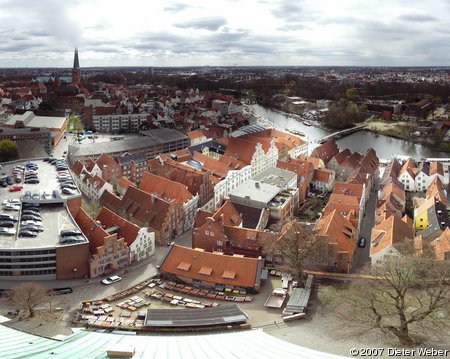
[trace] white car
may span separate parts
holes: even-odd
[[[21,222],[21,226],[31,225],[42,226],[42,221],[26,220]]]
[[[43,198],[46,200],[52,199],[52,195],[51,191],[46,190],[44,191],[43,192]]]
[[[14,205],[20,205],[21,203],[20,199],[7,199],[3,201],[2,204],[5,205],[9,204]]]
[[[20,205],[10,204],[3,204],[3,207],[5,210],[20,211]]]
[[[106,278],[101,281],[101,283],[107,285],[118,282],[118,281],[122,280],[122,278],[116,275],[113,275],[113,276]]]
[[[0,227],[0,235],[14,235],[16,234],[16,230],[14,228],[10,228]]]

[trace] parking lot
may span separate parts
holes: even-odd
[[[21,161],[4,164],[1,170],[1,178],[13,177],[14,183],[5,187],[0,187],[0,201],[2,205],[1,213],[7,221],[11,218],[15,221],[11,230],[11,234],[0,233],[0,248],[18,249],[27,248],[45,248],[57,246],[59,239],[59,233],[62,229],[77,228],[66,209],[65,204],[67,198],[72,196],[61,193],[61,198],[54,194],[54,190],[60,191],[60,187],[55,166],[42,160],[31,161],[36,165],[36,177],[39,183],[25,183],[25,172],[17,172],[13,175],[14,169],[18,166],[26,166],[27,162]],[[29,236],[19,236],[19,230],[26,225],[40,227],[42,231],[35,231]],[[29,206],[35,208],[32,212],[25,203],[30,204]],[[74,196],[80,195],[79,191],[75,189]],[[16,177],[20,178],[20,183],[15,181]],[[20,189],[12,192],[11,188]]]

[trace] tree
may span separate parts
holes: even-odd
[[[450,304],[449,267],[448,263],[440,263],[434,262],[431,256],[418,256],[408,255],[403,257],[393,257],[383,260],[383,264],[373,267],[370,273],[378,279],[354,282],[340,295],[334,294],[330,296],[333,307],[341,318],[353,325],[345,326],[354,328],[361,332],[377,331],[394,336],[402,346],[410,346],[418,344],[433,334],[440,334],[441,329],[450,322]]]
[[[0,140],[0,162],[4,162],[13,160],[18,158],[19,157],[17,145],[16,143],[8,139],[4,139],[6,140]]]
[[[302,284],[305,284],[305,270],[314,268],[320,255],[322,243],[313,236],[311,231],[304,222],[294,221],[286,225],[279,239],[269,245],[267,252],[271,257],[280,259],[279,269],[286,272],[293,274],[295,280]]]
[[[358,96],[358,90],[355,88],[350,88],[346,90],[346,96],[349,101],[355,101]]]
[[[23,309],[27,311],[30,318],[34,317],[36,308],[40,305],[49,301],[50,301],[50,297],[48,289],[35,283],[29,282],[20,285],[14,289],[14,293],[11,300],[18,308]]]

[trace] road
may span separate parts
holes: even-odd
[[[375,213],[377,197],[377,189],[375,192],[371,191],[369,199],[366,205],[365,214],[363,219],[359,236],[364,236],[366,239],[366,244],[364,248],[356,247],[355,253],[353,258],[353,262],[352,273],[357,272],[365,266],[370,265],[370,245],[371,231],[375,224]]]

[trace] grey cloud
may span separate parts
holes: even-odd
[[[282,20],[296,22],[301,21],[305,18],[305,14],[303,9],[300,5],[303,1],[298,1],[294,2],[289,0],[281,0],[276,3],[275,8],[272,9],[272,14],[277,18],[284,19]]]
[[[180,23],[174,24],[175,27],[182,28],[186,28],[203,29],[211,31],[216,31],[222,26],[227,25],[227,20],[223,17],[208,17],[202,18],[194,19]]]
[[[434,17],[429,15],[415,14],[403,14],[398,17],[400,20],[412,22],[433,22],[437,21],[437,18]]]
[[[164,11],[172,13],[177,13],[182,11],[188,8],[189,8],[193,7],[188,4],[184,3],[174,3],[164,8]]]

